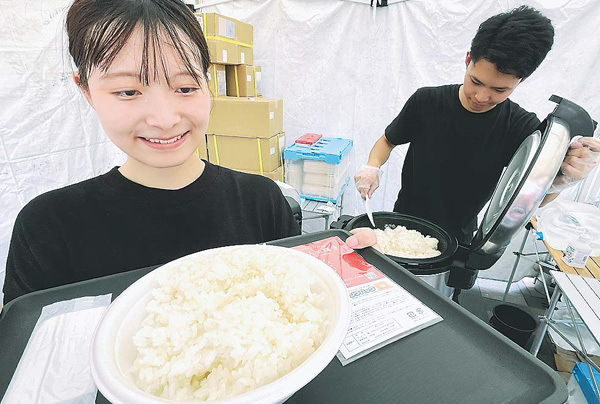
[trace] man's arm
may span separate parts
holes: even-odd
[[[391,151],[396,146],[388,141],[384,134],[376,141],[370,152],[368,162],[366,166],[362,166],[356,173],[354,178],[356,186],[364,200],[368,194],[371,198],[372,193],[379,187],[379,169],[389,158]]]
[[[387,140],[384,134],[376,141],[369,155],[368,165],[373,166],[379,168],[388,160],[392,150],[395,146]]]
[[[542,207],[549,203],[555,199],[557,198],[560,193],[554,193],[550,194],[546,194],[541,204],[540,203],[540,207]]]

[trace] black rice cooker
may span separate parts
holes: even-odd
[[[578,136],[592,136],[597,124],[584,109],[569,100],[553,95],[549,99],[557,104],[555,108],[530,136],[526,138],[517,150],[501,177],[491,198],[489,205],[475,236],[469,245],[459,244],[456,239],[438,225],[417,217],[391,212],[374,212],[373,216],[376,228],[383,229],[387,225],[401,225],[437,239],[440,256],[422,259],[387,256],[424,280],[445,295],[451,295],[452,288],[469,289],[475,282],[478,271],[488,269],[499,259],[514,236],[524,227],[543,200],[559,170],[573,137]],[[373,227],[366,214],[354,217],[343,216],[330,227],[350,230],[362,227]]]
[[[422,279],[444,295],[450,297],[455,289],[449,285],[450,268],[459,247],[457,239],[439,226],[426,220],[413,216],[392,212],[373,212],[373,217],[375,224],[375,228],[383,229],[387,226],[403,226],[409,229],[418,231],[425,236],[429,236],[438,239],[438,248],[440,255],[429,258],[409,258],[386,255],[391,259]],[[331,224],[331,228],[350,230],[367,227],[374,228],[366,214],[363,214],[355,217],[344,215],[335,222]]]

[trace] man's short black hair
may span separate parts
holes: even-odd
[[[542,62],[553,45],[554,31],[551,21],[537,10],[527,6],[521,6],[506,12],[493,16],[482,23],[471,43],[471,60],[475,63],[481,59],[485,59],[494,64],[499,72],[506,74],[510,74],[523,79],[529,77]]]

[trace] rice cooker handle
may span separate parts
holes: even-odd
[[[578,105],[566,99],[553,94],[549,99],[549,100],[556,103],[557,105],[551,114],[566,121],[569,126],[571,138],[576,136],[592,137],[597,126],[597,122],[592,119],[587,111]]]
[[[345,229],[346,225],[355,217],[348,215],[341,215],[338,219],[338,220],[330,224],[330,229]]]

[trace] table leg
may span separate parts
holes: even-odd
[[[515,274],[525,245],[529,234],[529,230],[527,229],[526,228],[525,233],[519,250],[516,254],[516,258],[509,278],[507,284],[505,291],[503,296],[502,303],[505,303],[507,297]]]
[[[584,355],[583,355],[587,360],[587,365],[592,381],[596,396],[600,401],[600,392],[591,366],[590,365],[591,359],[590,359],[584,344],[575,319],[571,305],[571,300],[565,297],[565,303],[568,309],[570,317],[573,323],[574,328],[576,332],[581,349]]]
[[[548,327],[547,321],[551,320],[555,309],[562,292],[557,284],[553,293],[546,315],[540,318],[540,323],[535,331],[535,335],[534,340],[530,349],[530,353],[536,356],[540,348]]]
[[[540,256],[538,249],[537,243],[534,243],[536,259],[536,263],[538,267],[538,272],[542,282],[546,296],[546,298],[548,302],[550,301],[550,297],[544,273]]]

